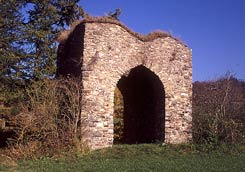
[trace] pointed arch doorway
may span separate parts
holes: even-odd
[[[122,103],[123,107],[122,112],[122,117],[123,123],[120,124],[122,128],[118,130],[118,126],[114,126],[114,144],[115,142],[115,136],[121,135],[119,140],[116,142],[129,144],[148,143],[152,143],[162,141],[164,141],[165,135],[165,94],[164,87],[161,81],[157,75],[143,65],[140,65],[130,70],[129,76],[122,76],[120,80],[118,81],[117,86],[120,91],[120,95],[122,96]],[[119,119],[114,119],[114,123]]]

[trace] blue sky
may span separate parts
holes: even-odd
[[[146,34],[152,31],[160,29],[171,33],[183,41],[192,49],[193,55],[193,81],[200,81],[217,79],[228,71],[235,75],[239,79],[245,80],[245,0],[81,0],[80,4],[89,14],[97,16],[105,15],[110,11],[114,11],[114,9],[119,8],[123,11],[119,18],[123,23],[133,30],[140,33]]]

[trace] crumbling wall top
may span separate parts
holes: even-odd
[[[187,45],[180,40],[172,36],[171,34],[161,30],[157,30],[149,33],[149,34],[146,35],[135,32],[129,28],[121,22],[120,21],[108,16],[98,17],[97,17],[88,16],[81,20],[77,20],[70,26],[70,30],[68,30],[62,31],[60,35],[57,40],[61,43],[64,43],[72,32],[78,25],[88,23],[103,23],[114,24],[119,26],[123,28],[129,33],[140,40],[144,42],[147,42],[152,41],[158,38],[163,38],[170,37],[176,40],[182,44],[186,46]]]

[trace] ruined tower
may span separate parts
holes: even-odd
[[[69,75],[80,78],[83,86],[82,97],[82,114],[87,117],[88,122],[87,125],[88,130],[87,137],[89,146],[93,149],[107,147],[113,145],[113,130],[114,93],[117,86],[123,95],[124,105],[124,135],[126,143],[148,143],[158,141],[163,141],[167,143],[179,143],[188,142],[192,137],[191,131],[192,121],[192,56],[191,51],[185,44],[166,33],[158,31],[147,35],[141,35],[132,31],[118,21],[107,18],[91,18],[80,21],[72,30],[67,32],[60,42],[58,53],[57,68],[57,75],[65,76]]]

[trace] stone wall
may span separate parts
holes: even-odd
[[[97,21],[83,21],[75,27],[67,39],[61,42],[58,55],[58,69],[57,73],[61,75],[68,75],[80,76],[83,87],[82,104],[82,115],[87,116],[89,129],[87,134],[88,144],[93,149],[107,147],[113,145],[113,122],[114,100],[114,92],[119,80],[124,76],[127,77],[132,69],[138,66],[144,66],[152,72],[159,78],[163,85],[165,96],[165,106],[164,118],[165,136],[164,141],[167,143],[179,143],[188,142],[192,137],[191,131],[192,121],[192,101],[192,59],[191,50],[183,43],[167,35],[159,36],[151,40],[142,39],[126,28],[115,22]],[[76,69],[74,74],[73,68]]]

